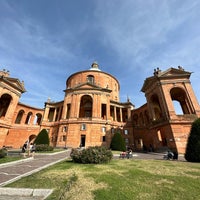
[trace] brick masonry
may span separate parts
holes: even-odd
[[[147,100],[145,104],[138,108],[135,108],[128,98],[126,102],[120,102],[120,85],[118,80],[113,76],[100,70],[97,63],[93,63],[90,69],[72,74],[66,81],[65,98],[59,102],[46,101],[44,109],[36,108],[19,102],[20,97],[25,92],[24,83],[15,78],[10,78],[8,72],[4,71],[0,71],[0,147],[5,146],[15,148],[20,148],[26,140],[32,141],[43,128],[47,129],[50,137],[51,145],[61,147],[97,146],[101,145],[109,147],[113,134],[117,131],[121,133],[124,138],[127,145],[135,150],[150,150],[160,151],[169,148],[180,153],[184,153],[192,122],[200,115],[200,108],[189,80],[191,73],[186,71],[181,67],[176,68],[170,68],[164,71],[157,69],[154,70],[153,76],[147,78],[144,82],[142,89]],[[178,101],[181,105],[183,114],[178,115],[174,106],[174,101]]]

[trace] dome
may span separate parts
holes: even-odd
[[[93,62],[91,66],[90,70],[97,71],[102,71],[98,68],[99,66],[97,62]]]

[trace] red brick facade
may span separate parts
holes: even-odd
[[[74,73],[67,79],[64,99],[59,102],[53,102],[49,101],[45,102],[45,108],[41,109],[19,103],[19,99],[21,95],[25,90],[23,83],[14,78],[10,78],[8,72],[4,71],[0,72],[1,77],[0,82],[0,146],[10,146],[14,148],[20,148],[26,140],[32,140],[43,128],[47,129],[50,137],[51,145],[61,147],[97,146],[101,145],[109,147],[113,135],[116,131],[120,131],[126,142],[127,146],[131,146],[136,150],[144,149],[157,151],[166,148],[170,148],[184,154],[188,135],[190,130],[191,124],[196,118],[200,116],[200,108],[189,80],[191,73],[184,71],[180,66],[178,69],[172,68],[162,72],[159,69],[155,70],[154,75],[146,79],[142,88],[148,102],[139,108],[135,109],[133,104],[129,101],[122,103],[119,96],[120,85],[117,79],[111,75],[100,70],[97,63],[93,63],[91,69]],[[177,115],[175,111],[174,101],[178,101],[182,107],[183,115]]]

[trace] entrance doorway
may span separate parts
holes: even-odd
[[[81,140],[80,145],[81,147],[85,147],[86,136],[85,135],[81,135]]]

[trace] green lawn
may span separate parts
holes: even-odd
[[[110,162],[111,163],[98,165],[90,164],[77,164],[73,163],[69,160],[55,165],[40,172],[8,185],[10,187],[45,188],[53,188],[54,190],[53,194],[47,200],[68,199],[73,200],[77,199],[84,200],[131,200],[136,199],[147,200],[170,200],[174,199],[179,200],[200,200],[200,163],[191,163],[178,161],[148,160],[125,159],[121,160],[115,159]]]
[[[19,160],[20,160],[24,158],[20,156],[12,157],[13,156],[9,157],[11,156],[7,156],[3,158],[0,158],[0,164],[1,164],[5,163]]]

